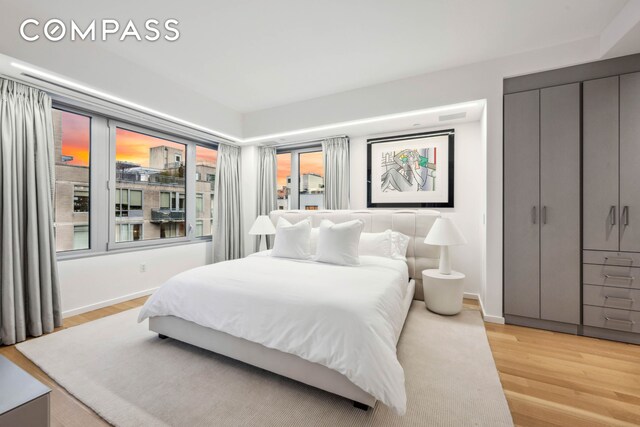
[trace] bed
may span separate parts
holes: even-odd
[[[149,317],[149,329],[163,337],[170,337],[244,362],[352,400],[355,406],[365,409],[380,400],[401,415],[405,411],[404,374],[395,354],[396,348],[412,299],[421,296],[421,270],[438,266],[437,249],[422,242],[439,213],[435,211],[273,211],[270,217],[275,223],[280,216],[294,223],[310,216],[315,227],[325,218],[337,223],[359,218],[365,223],[364,232],[376,232],[390,229],[411,236],[406,262],[376,257],[361,257],[361,265],[356,267],[338,266],[308,261],[275,258],[264,252],[238,260],[196,268],[173,277],[150,298],[142,309],[139,321]]]

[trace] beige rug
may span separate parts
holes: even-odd
[[[353,407],[350,401],[218,355],[171,339],[161,340],[143,324],[136,324],[138,308],[20,344],[16,347],[71,393],[109,422],[118,426],[464,426],[512,426],[512,421],[487,340],[480,314],[476,311],[464,311],[455,317],[444,317],[428,312],[422,302],[414,301],[399,344],[398,355],[405,370],[408,405],[407,415],[399,418],[379,402],[373,410],[365,412]]]

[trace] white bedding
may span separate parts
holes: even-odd
[[[271,257],[264,252],[245,258],[199,267],[174,276],[152,295],[140,311],[139,322],[149,317],[171,315],[294,355],[337,371],[349,378],[353,383],[402,415],[406,409],[406,397],[403,370],[396,356],[396,343],[404,322],[403,300],[408,286],[408,271],[406,262],[379,257],[362,256],[360,266],[343,266]]]

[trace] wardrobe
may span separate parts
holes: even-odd
[[[504,212],[503,249],[504,316],[507,323],[636,343],[640,343],[640,54],[509,79],[504,81]]]

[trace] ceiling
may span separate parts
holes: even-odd
[[[90,61],[92,56],[107,52],[116,59],[108,64],[115,69],[135,65],[141,70],[156,75],[240,113],[249,112],[336,93],[433,71],[537,49],[599,35],[627,2],[623,0],[305,0],[190,0],[179,2],[164,0],[149,0],[96,2],[23,0],[0,0],[4,15],[0,27],[14,33],[21,20],[30,17],[46,19],[54,17],[81,23],[103,18],[130,19],[142,23],[149,18],[180,20],[181,39],[175,43],[125,41],[93,42],[90,50],[80,49],[77,42],[64,41],[57,43],[82,53],[82,60]],[[18,49],[30,50],[38,43],[20,42]]]

